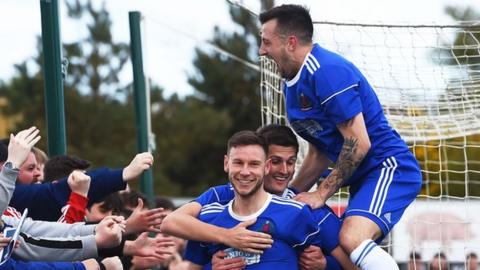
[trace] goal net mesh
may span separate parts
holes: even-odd
[[[465,257],[470,252],[480,253],[480,214],[480,105],[480,22],[460,23],[456,25],[393,25],[323,22],[315,22],[315,42],[332,51],[339,53],[353,63],[361,70],[375,90],[391,125],[400,133],[421,165],[423,177],[422,191],[418,198],[408,209],[385,245],[398,261],[406,262],[411,251],[421,253],[423,261],[429,261],[437,252],[445,252],[449,260],[461,266],[466,264]],[[260,61],[261,72],[262,112],[262,124],[277,123],[288,124],[285,114],[284,98],[282,94],[283,82],[277,72],[275,62],[261,56]],[[342,189],[330,202],[334,204],[346,204],[346,189]],[[308,147],[307,143],[301,139],[300,162]]]

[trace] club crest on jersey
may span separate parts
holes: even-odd
[[[313,105],[312,101],[310,100],[308,96],[306,96],[302,91],[299,96],[299,102],[300,108],[302,111],[306,111],[312,109]]]
[[[274,225],[271,221],[267,220],[261,227],[261,232],[266,233],[271,235],[273,234],[275,230],[275,226]]]

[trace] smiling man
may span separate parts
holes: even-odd
[[[270,164],[269,172],[264,177],[264,190],[270,193],[288,199],[293,198],[299,191],[288,187],[288,186],[294,175],[299,145],[296,137],[290,127],[276,124],[269,124],[258,129],[257,132],[260,136],[264,137],[268,146],[268,151],[267,158]],[[341,224],[339,219],[328,206],[324,206],[314,211],[314,215],[321,229],[319,236],[322,240],[320,245],[313,245],[306,248],[299,256],[300,269],[307,270],[341,269],[355,269],[353,264],[339,245],[338,237]],[[231,184],[227,184],[210,188],[210,189],[199,197],[194,201],[203,206],[216,202],[228,201],[234,198],[233,188]],[[212,269],[237,269],[234,267],[243,266],[244,262],[237,259],[225,259],[225,253],[219,252],[212,261]],[[190,242],[186,250],[186,258],[195,252],[195,242]]]
[[[295,172],[295,165],[299,146],[296,136],[289,127],[275,124],[271,124],[258,129],[257,133],[265,138],[268,148],[269,171],[264,177],[264,189],[269,193],[289,199],[295,196],[296,191],[287,187]],[[326,206],[315,211],[314,215],[322,228],[320,235],[322,242],[319,246],[310,246],[299,256],[301,269],[310,270],[339,269],[338,260],[344,269],[355,269],[348,257],[338,245],[338,235],[341,224],[340,220],[334,215],[330,208]],[[184,212],[189,212],[196,218],[200,212],[202,206],[214,203],[224,203],[234,199],[234,188],[231,183],[211,188],[193,201],[183,206],[168,217],[165,222],[167,231],[185,234],[206,225],[202,223],[198,225],[191,223],[189,227],[176,226],[178,222],[192,219]],[[244,261],[240,259],[225,259],[223,251],[215,254],[213,269],[237,269],[237,267],[244,267]],[[199,242],[189,241],[186,252],[186,258],[200,263],[197,259],[198,251],[196,246]],[[205,228],[204,235],[209,234]],[[193,239],[189,235],[187,239]],[[208,242],[213,240],[203,240]],[[326,258],[323,253],[327,254]]]
[[[264,175],[269,173],[272,165],[270,159],[267,163],[267,145],[263,137],[251,131],[242,131],[233,135],[228,142],[228,149],[224,159],[224,168],[227,173],[234,192],[234,199],[223,202],[216,202],[203,206],[198,219],[202,221],[219,227],[230,228],[237,226],[240,222],[251,221],[249,229],[270,234],[274,240],[272,247],[260,254],[256,253],[246,252],[220,244],[203,243],[197,246],[198,250],[192,251],[193,263],[190,269],[200,269],[209,262],[214,253],[221,250],[229,257],[239,257],[243,259],[246,265],[246,269],[298,269],[298,254],[310,244],[320,245],[322,241],[318,222],[310,208],[303,204],[268,193],[263,189]],[[286,174],[276,175],[278,184],[285,182],[290,177]]]

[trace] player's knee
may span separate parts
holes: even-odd
[[[363,230],[359,230],[357,226],[342,226],[342,228],[339,235],[339,241],[342,248],[349,254],[354,250],[364,241],[368,239],[372,239],[369,235],[368,233]],[[355,224],[351,224],[349,225],[353,225]]]
[[[340,245],[344,251],[345,250],[349,255],[361,242],[363,242],[358,240],[354,233],[342,229],[340,232],[339,239]]]

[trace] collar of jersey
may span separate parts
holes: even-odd
[[[288,88],[296,84],[299,79],[301,75],[301,73],[306,64],[308,57],[311,53],[310,51],[305,57],[301,67],[300,68],[294,78],[290,80],[286,80],[285,82]],[[316,44],[315,43],[312,47],[312,51],[313,51],[314,47],[315,49]]]
[[[250,215],[246,216],[237,215],[233,210],[233,201],[235,200],[231,200],[228,205],[228,210],[231,217],[239,221],[245,221],[253,219],[258,217],[268,206],[272,198],[272,195],[268,193],[267,194],[267,198],[265,201],[264,205],[256,212]]]

